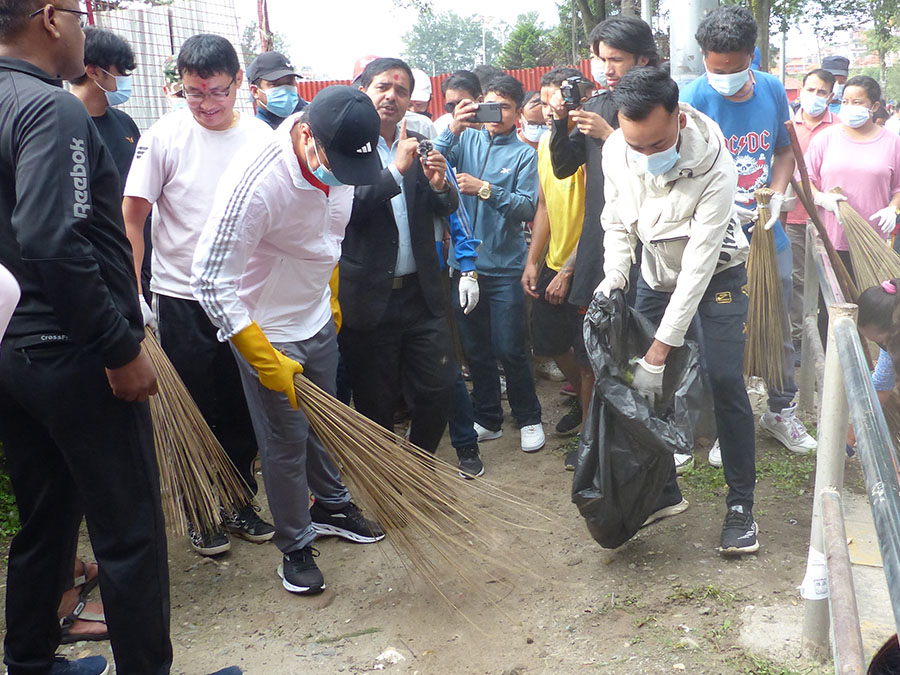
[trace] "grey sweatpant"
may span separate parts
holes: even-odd
[[[264,484],[275,527],[274,543],[284,554],[301,549],[316,539],[309,512],[309,492],[313,494],[317,502],[327,507],[338,507],[350,501],[349,491],[343,483],[337,468],[301,410],[294,410],[283,393],[270,390],[261,385],[254,368],[235,350],[245,394],[259,448]],[[304,366],[304,375],[330,395],[335,395],[338,352],[334,323],[330,321],[315,336],[299,342],[273,343],[274,347]]]

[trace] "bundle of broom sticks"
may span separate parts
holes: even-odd
[[[156,453],[159,469],[163,511],[169,528],[178,534],[185,535],[188,521],[205,531],[215,531],[221,528],[223,511],[232,513],[249,502],[247,489],[237,470],[210,429],[174,367],[165,354],[155,336],[149,329],[145,329],[144,347],[157,372],[158,393],[150,398]]]
[[[839,201],[840,220],[848,239],[850,255],[857,284],[860,291],[879,284],[888,279],[900,278],[900,257],[863,217],[846,201]],[[833,188],[831,192],[842,194],[840,188]]]
[[[547,532],[546,525],[559,519],[484,480],[462,480],[458,474],[458,469],[394,434],[329,395],[304,376],[296,374],[294,381],[299,403],[312,428],[339,466],[355,500],[386,532],[388,542],[413,569],[455,607],[441,588],[448,580],[448,572],[485,594],[484,578],[490,571],[527,573],[527,559],[517,560],[511,555],[503,538],[513,529]]]
[[[773,230],[764,229],[763,224],[769,220],[770,215],[769,204],[774,191],[763,187],[755,192],[759,212],[756,226],[752,234],[749,259],[747,265],[749,305],[747,319],[747,337],[744,356],[744,373],[748,376],[756,376],[762,378],[770,388],[781,389],[783,385],[783,365],[785,330],[785,310],[779,266],[775,249]]]

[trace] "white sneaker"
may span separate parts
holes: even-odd
[[[718,468],[722,467],[722,461],[721,450],[718,438],[717,438],[714,443],[708,454],[708,462],[711,466],[718,467]]]
[[[520,431],[521,437],[521,448],[525,453],[535,452],[541,449],[545,444],[545,434],[542,425],[540,423],[536,424],[523,426]]]
[[[767,410],[761,417],[759,421],[760,427],[769,433],[791,451],[798,454],[806,454],[817,449],[817,441],[810,436],[802,422],[796,415],[796,403],[777,414]]]
[[[538,375],[550,381],[557,382],[565,381],[565,376],[554,361],[545,361],[538,364],[535,370]]]
[[[478,438],[478,442],[481,442],[493,440],[500,438],[503,434],[502,429],[496,430],[496,431],[485,428],[476,422],[473,426]]]
[[[681,475],[686,471],[693,467],[693,454],[685,454],[675,453],[674,458],[677,475]]]

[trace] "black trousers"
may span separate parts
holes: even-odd
[[[161,345],[183,381],[207,423],[253,494],[257,492],[257,485],[252,469],[258,450],[238,368],[229,343],[219,341],[216,336],[217,331],[198,302],[157,294],[158,333]]]
[[[430,452],[435,452],[446,427],[451,407],[453,386],[459,371],[453,355],[446,317],[435,317],[428,309],[416,282],[399,289],[393,290],[384,317],[375,328],[368,330],[355,330],[344,325],[339,335],[340,351],[350,379],[356,410],[392,432],[394,414],[400,395],[405,398],[410,414],[410,442]]]
[[[85,516],[94,554],[99,564],[99,580],[111,642],[118,673],[157,675],[168,673],[173,658],[169,634],[169,585],[166,540],[148,403],[126,403],[113,397],[102,362],[76,345],[59,344],[17,349],[9,339],[0,348],[0,435],[22,524],[10,547],[6,596],[5,662],[11,675],[48,673],[61,635],[56,611],[64,589],[70,580],[81,518]]]

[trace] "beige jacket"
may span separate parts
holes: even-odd
[[[717,123],[684,102],[679,108],[686,116],[686,127],[681,131],[680,158],[672,169],[658,177],[639,172],[628,159],[627,146],[621,130],[616,130],[605,143],[602,162],[605,179],[605,204],[601,217],[604,234],[604,275],[617,270],[627,280],[637,240],[643,242],[642,277],[653,290],[673,293],[655,337],[662,342],[675,347],[683,344],[685,334],[713,274],[746,262],[749,251],[748,242],[734,215],[734,198],[737,182],[736,170]]]

